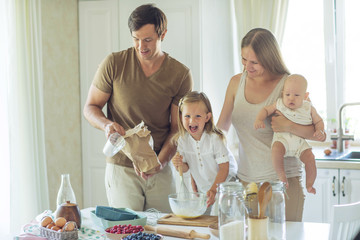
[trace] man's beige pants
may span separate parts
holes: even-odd
[[[154,208],[159,211],[165,213],[170,213],[171,211],[168,199],[168,195],[176,192],[175,183],[170,166],[167,164],[160,172],[145,180],[136,174],[134,169],[117,165],[107,162],[105,174],[105,184],[109,206],[119,208],[129,208],[136,211],[144,211],[151,208]]]

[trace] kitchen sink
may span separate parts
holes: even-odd
[[[360,158],[360,152],[358,151],[351,151],[353,152],[349,152],[338,158],[340,160],[358,160],[359,162]]]

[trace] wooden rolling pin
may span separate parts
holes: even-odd
[[[147,231],[152,231],[166,236],[170,236],[188,239],[197,238],[206,239],[210,239],[210,235],[209,234],[199,233],[194,230],[184,228],[168,227],[159,226],[157,227],[146,225],[145,224],[144,229]]]

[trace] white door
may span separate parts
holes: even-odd
[[[357,202],[360,201],[360,170],[356,170],[340,169],[340,187],[339,191],[340,197],[340,204],[344,204]]]
[[[310,194],[305,191],[305,196],[306,194],[303,216],[303,221],[310,222],[330,222],[330,210],[332,205],[338,203],[338,188],[339,190],[338,181],[338,169],[317,169],[317,177],[314,186],[317,192],[316,195]],[[305,187],[305,173],[303,170],[303,183]]]
[[[109,0],[107,1],[79,1],[79,25],[80,59],[81,101],[81,108],[83,108],[89,88],[98,65],[107,55],[113,52],[122,50],[132,46],[131,36],[127,24],[127,20],[131,12],[138,6],[148,2],[146,1],[134,0],[130,1],[122,0]],[[168,20],[168,32],[163,43],[163,50],[189,67],[192,71],[194,82],[194,89],[200,90],[201,68],[200,51],[201,53],[200,34],[200,0],[154,0],[155,5],[163,10],[167,16]],[[82,151],[84,208],[99,205],[107,205],[107,201],[104,184],[105,162],[105,157],[101,151],[106,141],[104,133],[94,128],[82,117]]]

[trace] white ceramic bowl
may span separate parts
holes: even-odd
[[[176,216],[187,219],[199,217],[205,213],[207,209],[206,202],[207,198],[205,194],[189,192],[190,193],[182,193],[170,194],[168,197],[170,206],[172,211]]]

